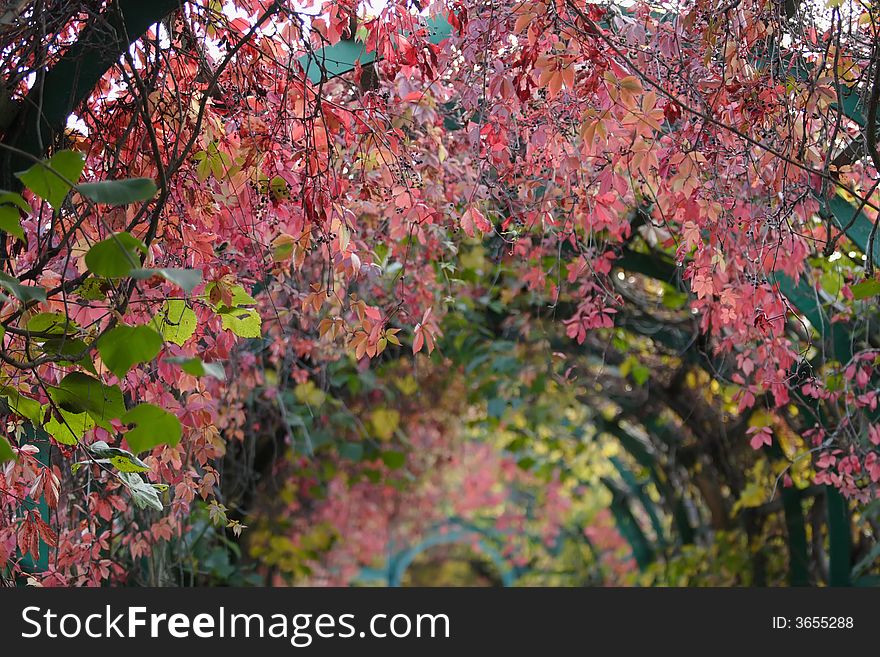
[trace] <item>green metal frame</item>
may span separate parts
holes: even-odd
[[[363,567],[352,583],[382,582],[390,587],[400,587],[407,570],[418,556],[437,546],[455,544],[475,544],[478,550],[490,560],[498,572],[503,586],[508,587],[513,586],[517,577],[522,573],[503,556],[492,543],[501,536],[496,532],[488,531],[476,525],[457,518],[451,518],[437,525],[422,539],[413,545],[396,550],[392,548],[383,569]]]

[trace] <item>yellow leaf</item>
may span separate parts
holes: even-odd
[[[407,375],[406,377],[394,380],[394,382],[397,388],[405,395],[411,395],[418,390],[418,383],[412,375]]]
[[[758,410],[753,412],[748,422],[748,427],[766,427],[774,424],[774,416],[766,410]]]
[[[752,508],[759,507],[767,501],[768,496],[768,492],[765,486],[761,483],[750,483],[744,488],[740,497],[735,503],[733,509],[734,513],[744,508]]]
[[[307,381],[307,382],[299,384],[294,388],[294,395],[299,402],[312,407],[318,407],[325,401],[326,395],[323,391],[316,387],[313,381]]]
[[[371,423],[373,431],[377,438],[383,441],[389,441],[399,425],[400,416],[397,410],[381,408],[373,411],[371,415]]]
[[[288,259],[293,252],[295,241],[294,237],[286,233],[282,233],[275,238],[272,242],[273,252],[273,260],[279,262]]]

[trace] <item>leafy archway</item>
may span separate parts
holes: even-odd
[[[255,556],[264,576],[303,579],[382,554],[401,524],[415,542],[449,510],[492,511],[520,537],[545,532],[543,546],[506,545],[526,565],[559,558],[556,539],[576,523],[566,548],[576,552],[591,528],[612,547],[623,537],[631,554],[607,566],[620,576],[661,582],[679,564],[722,552],[733,555],[729,583],[869,583],[877,549],[873,506],[878,484],[876,282],[878,60],[875,9],[853,2],[779,8],[759,2],[618,8],[572,2],[450,3],[423,10],[392,1],[373,18],[357,3],[326,3],[312,11],[283,2],[122,2],[19,4],[3,23],[0,202],[4,415],[1,554],[12,574],[35,569],[45,583],[96,583],[133,578],[154,583],[213,577]],[[193,557],[192,542],[209,542],[210,573]],[[354,491],[366,501],[364,519],[347,515]],[[598,507],[614,519],[613,536]]]

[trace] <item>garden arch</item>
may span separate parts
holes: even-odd
[[[437,546],[456,544],[469,544],[490,561],[497,571],[503,586],[507,587],[513,585],[517,577],[521,574],[520,570],[503,556],[493,543],[499,536],[497,532],[488,531],[464,520],[451,518],[445,522],[434,526],[418,543],[397,549],[391,547],[384,568],[362,568],[352,583],[361,583],[380,582],[391,587],[400,587],[406,572],[418,556]]]

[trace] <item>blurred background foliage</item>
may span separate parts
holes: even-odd
[[[434,357],[387,351],[365,368],[346,356],[318,368],[308,380],[296,382],[266,360],[263,383],[253,389],[241,411],[241,440],[227,453],[222,479],[224,504],[200,508],[184,545],[169,546],[182,583],[210,584],[503,585],[769,586],[841,583],[872,584],[876,578],[876,504],[854,514],[835,492],[812,483],[810,448],[798,432],[800,410],[793,403],[782,413],[761,409],[738,413],[739,387],[725,382],[725,365],[706,353],[682,286],[620,269],[621,290],[633,299],[612,328],[595,330],[581,346],[561,334],[560,304],[538,293],[523,294],[523,284],[496,257],[503,244],[468,244],[453,263],[437,262],[437,274],[453,286],[469,287],[469,294],[452,294]],[[751,448],[749,428],[771,426],[777,439],[772,447]],[[231,519],[247,528],[239,538],[223,528]]]

